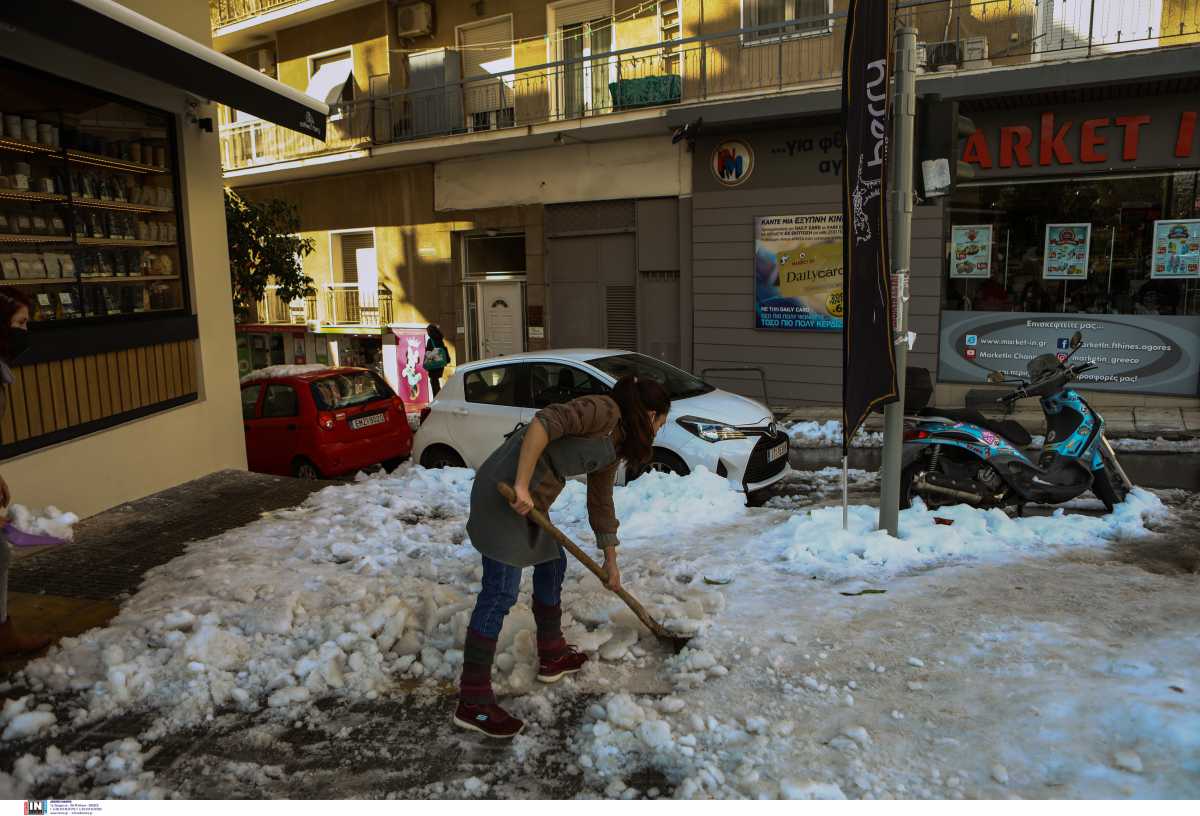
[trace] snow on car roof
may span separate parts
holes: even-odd
[[[584,348],[569,348],[567,349],[557,349],[538,352],[527,352],[465,363],[458,366],[458,371],[472,370],[477,368],[515,361],[557,359],[584,362],[599,358],[634,353],[629,351],[614,349]]]
[[[241,378],[240,382],[244,384],[260,380],[307,375],[322,372],[332,371],[333,369],[326,365],[320,364],[306,364],[304,365],[275,365],[253,371]]]

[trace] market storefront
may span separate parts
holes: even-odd
[[[109,0],[49,0],[35,4],[5,4],[0,12],[0,285],[12,287],[31,303],[31,349],[16,362],[0,436],[4,475],[19,502],[37,506],[54,503],[85,515],[224,468],[245,466],[234,366],[233,325],[216,143],[207,99],[219,99],[295,127],[322,131],[326,107],[237,65],[181,33],[208,41],[208,19],[204,8],[127,1],[161,19],[160,23]]]
[[[1113,91],[1107,99],[1075,104],[1046,104],[1035,108],[970,111],[978,130],[963,144],[963,160],[975,166],[976,180],[958,188],[946,207],[946,260],[942,292],[938,373],[940,383],[980,383],[991,367],[1016,374],[1037,354],[1062,350],[1075,329],[1084,332],[1086,357],[1099,365],[1084,381],[1085,388],[1144,396],[1196,397],[1200,373],[1200,136],[1195,95],[1121,96]]]

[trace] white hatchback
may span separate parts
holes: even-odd
[[[788,437],[777,428],[770,410],[758,402],[717,388],[691,374],[652,357],[623,351],[588,349],[571,349],[521,354],[463,364],[456,371],[424,414],[414,442],[413,459],[426,467],[461,466],[476,468],[503,442],[505,435],[521,424],[530,422],[539,408],[589,394],[607,394],[618,379],[629,374],[655,379],[664,385],[673,399],[669,420],[656,437],[651,469],[685,475],[700,466],[727,478],[734,489],[750,493],[771,486],[788,472]],[[622,471],[617,481],[627,480]]]

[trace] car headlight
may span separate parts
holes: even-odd
[[[677,420],[677,424],[694,435],[706,441],[715,443],[721,441],[745,438],[745,433],[738,428],[727,424],[692,416],[685,416]]]

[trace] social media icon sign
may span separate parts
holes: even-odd
[[[978,336],[973,334],[967,334],[965,340],[966,346],[976,346],[978,342]]]

